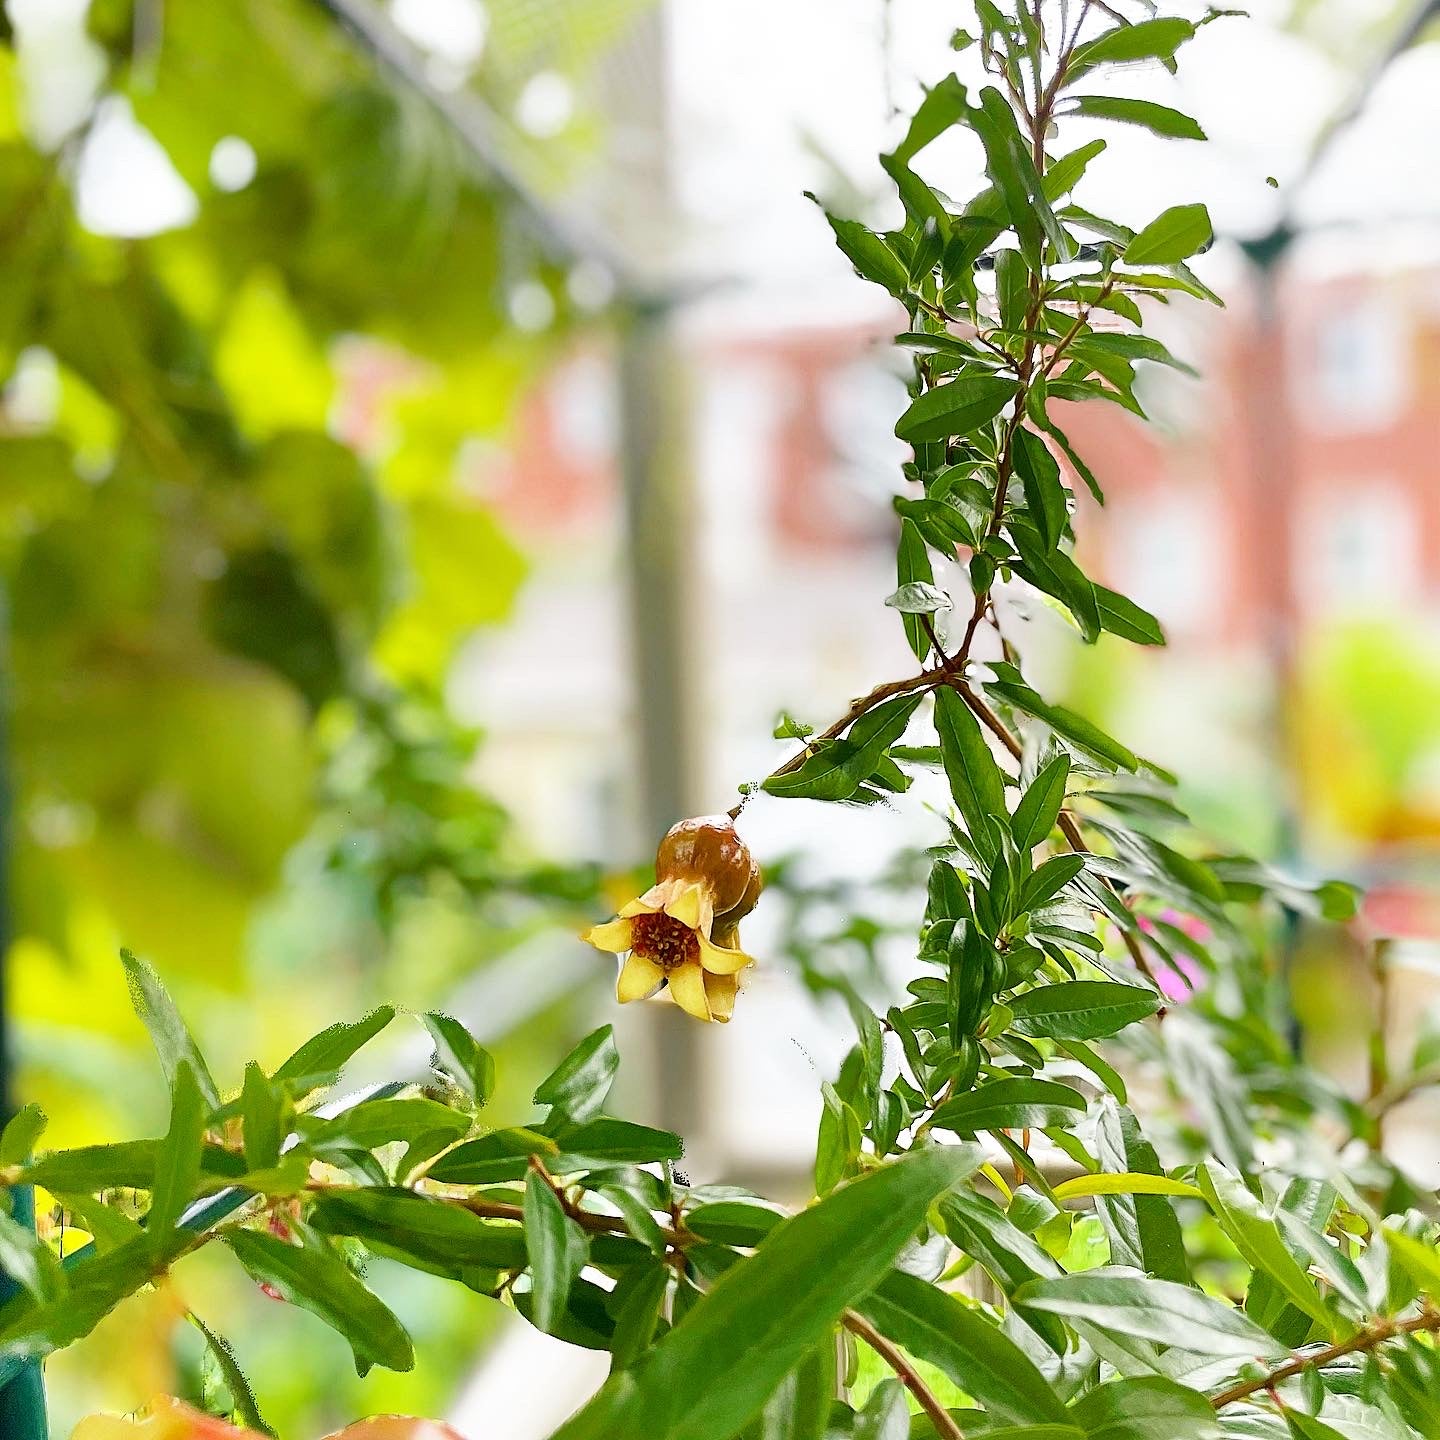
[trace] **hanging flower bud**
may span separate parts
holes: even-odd
[[[664,988],[677,1005],[699,1020],[729,1021],[741,971],[754,961],[738,948],[738,922],[756,905],[763,883],[760,870],[727,815],[691,818],[678,823],[661,839],[656,858],[656,885],[620,909],[617,919],[590,929],[583,938],[601,950],[629,954],[617,981],[617,999],[622,1003],[649,998]]]

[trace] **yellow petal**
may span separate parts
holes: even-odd
[[[736,974],[748,966],[755,963],[752,957],[742,951],[716,945],[701,934],[698,938],[700,950],[700,962],[704,969],[712,974],[727,976]]]
[[[655,886],[636,899],[626,903],[617,913],[623,918],[632,917],[636,915],[657,913],[662,907],[669,892],[667,887]]]
[[[632,922],[626,918],[620,918],[592,927],[580,937],[598,949],[616,953],[624,952],[632,947]]]
[[[667,915],[703,935],[708,935],[713,921],[713,902],[707,887],[698,882],[690,882],[678,885],[673,896],[666,901],[663,907]]]
[[[676,1004],[687,1013],[699,1020],[710,1021],[712,1017],[707,999],[703,970],[699,965],[685,964],[670,972],[668,978],[670,992]]]
[[[656,992],[665,978],[665,970],[642,956],[632,954],[624,964],[617,980],[616,994],[620,1004],[647,999]]]
[[[731,975],[721,975],[705,972],[703,977],[707,1001],[714,1020],[724,1023],[729,1021],[732,1016],[738,984],[736,977]]]

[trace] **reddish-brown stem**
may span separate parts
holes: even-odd
[[[881,1357],[915,1399],[931,1422],[936,1434],[946,1440],[965,1440],[962,1430],[902,1352],[855,1311],[846,1311],[842,1322],[845,1328],[862,1340]]]
[[[1308,1355],[1298,1355],[1260,1377],[1239,1383],[1210,1398],[1210,1404],[1217,1410],[1262,1391],[1272,1392],[1277,1385],[1309,1369],[1323,1366],[1352,1353],[1372,1350],[1384,1343],[1400,1336],[1425,1332],[1440,1332],[1440,1310],[1427,1307],[1420,1315],[1404,1321],[1382,1317],[1361,1328],[1354,1336]]]

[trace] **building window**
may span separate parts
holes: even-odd
[[[1393,422],[1402,411],[1406,397],[1407,329],[1401,310],[1376,297],[1339,303],[1316,322],[1313,359],[1295,370],[1312,378],[1301,399],[1315,426],[1330,432],[1381,428]]]
[[[1370,481],[1330,487],[1307,498],[1294,538],[1293,560],[1296,589],[1309,609],[1319,611],[1378,610],[1409,601],[1416,593],[1420,568],[1419,517],[1414,497],[1397,481]]]

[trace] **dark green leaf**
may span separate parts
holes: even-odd
[[[1011,832],[1020,851],[1028,851],[1048,838],[1054,828],[1065,799],[1070,765],[1068,754],[1061,753],[1053,758],[1037,775],[1025,792],[1011,818]]]
[[[1204,1396],[1160,1375],[1113,1379],[1087,1392],[1070,1406],[1072,1418],[1085,1432],[1088,1440],[1211,1440],[1219,1434],[1217,1415]]]
[[[672,1132],[609,1117],[601,1116],[579,1125],[566,1127],[556,1132],[555,1139],[562,1153],[620,1164],[633,1164],[679,1159],[683,1152],[683,1142]]]
[[[935,1199],[963,1178],[973,1161],[970,1155],[938,1147],[905,1156],[848,1185],[773,1230],[753,1257],[732,1265],[674,1328],[632,1369],[610,1379],[597,1397],[557,1432],[552,1440],[614,1440],[620,1436],[644,1436],[648,1440],[728,1440],[756,1414],[787,1373],[833,1328],[843,1311],[878,1284]]]
[[[967,1393],[982,1403],[992,1419],[1002,1425],[1065,1424],[1068,1418],[1065,1408],[1032,1362],[998,1326],[951,1295],[914,1276],[895,1271],[856,1308],[882,1334],[916,1358],[935,1365]]]
[[[275,1289],[288,1302],[309,1310],[345,1338],[352,1348],[357,1373],[364,1375],[375,1363],[400,1372],[411,1369],[415,1363],[411,1339],[393,1313],[368,1289],[332,1251],[317,1244],[292,1245],[272,1235],[250,1230],[228,1231],[224,1239],[254,1279]]]
[[[828,1335],[785,1377],[766,1403],[758,1422],[745,1432],[746,1440],[825,1440],[837,1383],[835,1338]]]
[[[1116,27],[1075,49],[1069,71],[1073,76],[1100,63],[1120,63],[1151,59],[1171,59],[1179,46],[1194,36],[1195,28],[1189,21],[1176,17],[1162,17]]]
[[[993,682],[985,688],[1005,702],[1046,723],[1054,732],[1080,749],[1118,768],[1133,772],[1139,768],[1140,760],[1136,755],[1083,717],[1065,707],[1048,703],[1027,685],[1010,682]]]
[[[983,844],[988,818],[1005,816],[1004,779],[974,715],[959,693],[949,686],[942,686],[935,691],[935,724],[939,735],[942,758],[953,798],[971,836]]]
[[[727,1200],[699,1206],[687,1212],[684,1218],[686,1228],[694,1234],[719,1243],[747,1247],[754,1247],[785,1218],[781,1213],[760,1204],[741,1200]]]
[[[905,265],[880,235],[876,234],[857,221],[841,219],[826,212],[826,218],[834,233],[837,244],[861,277],[879,284],[893,295],[902,296],[909,288],[909,279]]]
[[[1045,904],[1084,869],[1085,859],[1081,854],[1055,855],[1043,862],[1023,885],[1017,906],[1021,912],[1028,912]]]
[[[1014,996],[1008,1002],[1014,1016],[1013,1027],[1019,1034],[1042,1038],[1091,1040],[1113,1035],[1130,1024],[1154,1013],[1160,1006],[1160,998],[1153,990],[1112,982],[1082,980],[1043,985]]]
[[[435,1046],[433,1066],[462,1089],[478,1107],[488,1103],[495,1082],[495,1067],[493,1057],[475,1039],[461,1022],[440,1012],[429,1012],[422,1018]]]
[[[920,529],[912,520],[902,518],[897,546],[896,577],[901,590],[910,585],[933,585],[933,571],[925,539]],[[902,612],[902,622],[911,651],[922,661],[926,658],[931,646],[928,630],[920,615]]]
[[[941,441],[970,434],[995,418],[1015,396],[1016,381],[1000,376],[975,375],[955,379],[929,389],[914,400],[895,426],[895,434],[907,442]]]
[[[554,1334],[565,1311],[571,1290],[589,1256],[585,1232],[566,1213],[550,1182],[533,1170],[527,1176],[523,1207],[526,1243],[533,1275],[531,1321],[541,1330]]]
[[[154,968],[128,950],[121,950],[132,1007],[149,1033],[168,1084],[173,1085],[178,1064],[183,1060],[189,1063],[201,1095],[210,1109],[218,1108],[220,1103],[217,1088],[193,1037]]]
[[[1150,613],[1126,597],[1099,584],[1093,584],[1093,590],[1097,604],[1101,629],[1135,643],[1145,645],[1164,645],[1167,640],[1159,621]]]
[[[611,1026],[605,1025],[587,1035],[539,1086],[533,1096],[535,1104],[548,1105],[573,1122],[580,1122],[600,1113],[618,1068],[619,1060]]]
[[[965,1094],[955,1096],[936,1109],[932,1123],[937,1128],[966,1134],[978,1131],[1017,1128],[1041,1128],[1072,1123],[1074,1112],[1086,1109],[1084,1097],[1069,1087],[1052,1081],[1024,1078],[1006,1078],[991,1081]]]
[[[889,745],[900,738],[921,698],[920,692],[893,697],[857,719],[844,739],[820,745],[794,770],[773,775],[764,782],[766,792],[788,798],[806,798],[837,801],[850,798],[881,762]]]
[[[339,1147],[369,1150],[393,1142],[409,1143],[423,1135],[443,1132],[456,1141],[471,1128],[470,1116],[424,1097],[398,1097],[362,1101],[332,1118],[307,1129],[310,1144],[315,1147]]]
[[[528,1262],[523,1227],[508,1221],[486,1220],[461,1206],[398,1188],[367,1187],[323,1193],[311,1213],[312,1225],[322,1233],[348,1236],[387,1247],[388,1251],[434,1263],[504,1270],[518,1269]]]
[[[39,1238],[31,1227],[0,1208],[0,1270],[38,1302],[44,1304],[58,1299],[68,1287],[58,1256]]]
[[[482,1184],[495,1181],[521,1178],[529,1169],[529,1157],[533,1154],[541,1155],[548,1163],[559,1151],[554,1139],[535,1131],[517,1127],[497,1131],[459,1145],[442,1156],[426,1170],[428,1178],[448,1184]]]
[[[883,1381],[873,1390],[862,1409],[856,1414],[853,1431],[853,1440],[907,1440],[911,1433],[910,1419],[903,1386],[898,1379],[892,1378]]]
[[[1016,431],[1014,439],[1014,464],[1020,474],[1029,516],[1046,550],[1054,550],[1061,540],[1069,520],[1068,497],[1060,478],[1059,466],[1041,437],[1028,428],[1022,427]]]

